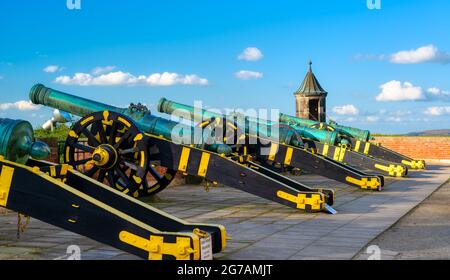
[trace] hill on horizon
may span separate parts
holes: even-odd
[[[408,133],[405,135],[412,136],[450,136],[450,129],[438,129],[436,130],[428,130],[420,132],[414,132]]]

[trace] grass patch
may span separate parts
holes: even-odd
[[[64,124],[57,126],[53,131],[49,130],[45,130],[41,128],[37,129],[34,130],[34,134],[37,139],[44,141],[47,139],[53,139],[57,141],[65,141],[67,137],[70,130],[70,128]]]

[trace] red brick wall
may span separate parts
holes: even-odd
[[[44,139],[36,139],[42,141],[48,144],[50,148],[51,152],[50,156],[45,160],[52,162],[59,163],[58,154],[58,139],[54,138],[48,138]]]
[[[415,159],[429,159],[450,160],[450,137],[426,137],[404,136],[397,137],[391,136],[376,136],[374,142],[382,143],[380,144],[385,147]]]

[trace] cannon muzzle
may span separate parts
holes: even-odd
[[[22,120],[16,120],[4,118],[0,118],[0,155],[4,156],[8,160],[23,164],[27,162],[30,156],[36,159],[46,159],[50,154],[50,149],[48,145],[39,141],[35,141],[33,129],[29,122]]]

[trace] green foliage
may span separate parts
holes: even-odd
[[[69,132],[70,128],[64,124],[63,124],[58,126],[53,130],[55,131],[46,130],[39,128],[34,130],[34,134],[36,138],[40,139],[45,141],[45,139],[56,139],[59,141],[65,141]]]

